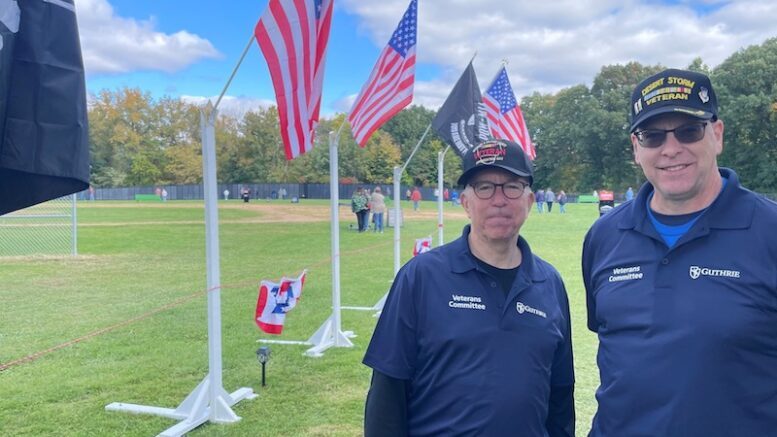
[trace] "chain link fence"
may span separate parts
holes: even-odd
[[[0,216],[0,257],[37,256],[77,256],[77,236],[76,195],[69,195],[4,215]]]

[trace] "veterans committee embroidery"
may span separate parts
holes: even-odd
[[[447,305],[451,308],[461,309],[480,310],[486,310],[486,305],[482,304],[482,298],[479,296],[468,296],[452,294],[451,299]]]
[[[630,267],[615,268],[612,270],[612,274],[608,279],[609,282],[617,282],[635,280],[640,280],[643,278],[643,274],[641,271],[641,266],[632,266]]]

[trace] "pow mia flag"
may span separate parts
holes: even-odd
[[[0,215],[86,189],[89,176],[89,154],[85,79],[73,0],[0,0]]]
[[[440,137],[448,144],[462,157],[477,144],[489,138],[489,128],[486,113],[474,68],[470,62],[432,122],[432,126]]]

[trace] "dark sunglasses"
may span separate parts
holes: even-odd
[[[641,147],[650,148],[657,148],[664,144],[668,133],[673,133],[674,137],[681,143],[693,143],[699,141],[704,138],[707,122],[695,122],[682,125],[670,130],[658,129],[644,129],[634,132]]]

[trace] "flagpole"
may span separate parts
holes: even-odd
[[[216,423],[231,423],[241,420],[230,407],[243,399],[252,399],[257,396],[251,388],[243,387],[230,394],[223,387],[222,339],[221,324],[219,232],[215,126],[217,115],[217,107],[240,66],[254,38],[253,34],[214,106],[209,102],[200,109],[201,135],[203,164],[203,188],[205,200],[205,226],[207,306],[208,354],[209,372],[197,386],[175,409],[115,402],[106,406],[105,410],[150,414],[176,419],[181,421],[158,435],[162,436],[181,436],[208,421]]]
[[[395,166],[393,170],[393,205],[394,209],[393,214],[394,219],[393,223],[394,227],[394,279],[400,270],[400,252],[401,228],[402,222],[400,202],[401,200],[401,177],[413,157],[426,137],[431,127],[430,123],[417,143],[407,160],[402,167]],[[373,316],[378,316],[382,310],[388,295],[387,291],[370,310],[377,311]],[[358,307],[350,307],[347,309],[356,309],[363,310],[368,308]]]
[[[505,69],[506,72],[507,59],[502,59],[500,67],[497,71],[493,78],[489,83],[489,87],[495,82],[501,72],[502,69]]]
[[[399,224],[400,210],[400,205],[399,201],[401,198],[399,191],[400,181],[402,175],[431,128],[431,122],[427,127],[421,138],[416,145],[405,163],[401,168],[395,167],[394,178],[395,193],[394,206],[395,211],[394,242],[394,276],[396,277],[400,267],[400,241],[401,233]]]
[[[226,92],[236,74],[244,59],[255,39],[255,35],[252,34],[246,46],[243,51],[239,60],[233,70],[228,80],[217,99],[213,107],[214,114],[218,108],[219,104]]]
[[[438,152],[438,221],[438,246],[444,245],[443,225],[443,216],[444,200],[443,195],[444,183],[443,179],[444,171],[444,157],[451,146],[447,146],[444,151]]]

